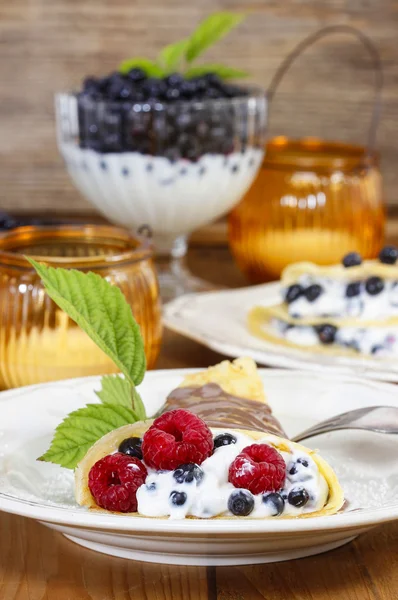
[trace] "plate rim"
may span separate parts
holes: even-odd
[[[221,534],[226,536],[241,535],[291,535],[297,533],[307,533],[333,530],[348,531],[371,527],[383,523],[398,520],[398,504],[385,507],[381,507],[312,518],[296,519],[220,519],[196,519],[174,520],[166,518],[135,517],[95,512],[86,510],[55,506],[13,496],[0,491],[0,510],[25,517],[32,518],[42,522],[85,529],[107,531],[123,534],[129,533],[134,534],[148,533],[155,534],[180,534],[189,533],[197,535]],[[91,376],[30,385],[0,392],[0,402],[14,396],[18,397],[20,391],[28,392],[46,387],[71,385],[78,387],[91,381],[94,385],[100,381],[101,376]],[[382,388],[396,393],[397,389],[395,384],[368,379],[362,379],[356,375],[347,374],[338,383],[354,383],[378,389]],[[294,378],[300,376],[311,377],[310,370],[274,368],[258,368],[260,375]],[[199,368],[176,368],[147,371],[145,377],[151,379],[167,376],[178,376],[203,370]],[[319,378],[332,378],[334,373],[315,370],[311,374]]]

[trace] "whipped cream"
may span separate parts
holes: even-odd
[[[257,443],[275,443],[278,439],[270,434],[255,442],[252,438],[234,431],[224,430],[236,437],[236,443],[217,448],[200,466],[203,472],[203,477],[199,482],[194,479],[190,482],[178,483],[173,475],[174,471],[163,471],[159,472],[149,469],[145,483],[137,490],[138,513],[144,516],[155,517],[169,517],[173,519],[183,519],[189,516],[200,518],[209,518],[217,516],[233,516],[228,509],[229,496],[237,489],[228,480],[229,467],[238,454],[247,446]],[[285,500],[284,509],[281,516],[297,516],[302,513],[309,513],[322,509],[328,498],[328,485],[310,454],[297,451],[292,445],[289,452],[280,452],[286,464],[286,478],[283,490],[278,491]],[[264,518],[276,515],[273,503],[263,501],[267,494],[254,495],[254,508],[249,518]],[[303,507],[297,507],[290,504],[287,498],[290,492],[298,488],[303,488],[308,492],[309,501]],[[170,501],[174,491],[185,494],[186,498],[183,504],[177,506]]]
[[[377,357],[398,357],[398,327],[362,327],[349,326],[338,328],[332,345],[339,346],[353,349],[360,353]],[[320,339],[315,327],[308,325],[290,325],[279,319],[273,319],[269,326],[273,335],[285,339],[290,342],[302,346],[309,347],[321,344]]]
[[[293,318],[316,317],[345,318],[355,318],[361,320],[384,319],[394,316],[398,316],[398,281],[390,280],[383,280],[384,288],[379,294],[371,295],[366,290],[365,281],[359,281],[359,294],[351,297],[347,297],[347,286],[353,282],[349,280],[345,281],[337,280],[325,277],[316,277],[308,275],[302,275],[297,282],[305,289],[314,284],[320,285],[323,291],[315,300],[311,301],[303,294],[288,305],[288,313]],[[282,292],[284,298],[286,287]]]

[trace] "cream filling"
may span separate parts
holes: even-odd
[[[247,446],[257,443],[269,443],[273,436],[267,436],[256,442],[246,435],[231,431],[238,441],[234,444],[220,447],[207,459],[200,466],[204,474],[203,479],[198,483],[194,480],[190,483],[177,483],[171,471],[158,472],[148,469],[149,473],[145,482],[137,491],[138,513],[144,516],[157,517],[169,517],[173,519],[183,519],[189,516],[201,518],[209,518],[217,516],[233,516],[228,509],[228,501],[231,494],[236,489],[228,480],[229,467],[237,455]],[[288,452],[280,452],[286,462],[286,480],[281,495],[286,496],[283,513],[279,516],[297,516],[303,513],[310,513],[322,509],[327,500],[329,491],[324,477],[320,473],[316,464],[309,454],[292,449]],[[254,518],[264,518],[274,516],[275,508],[272,503],[263,501],[263,494],[254,495],[254,508],[249,517]],[[305,506],[297,507],[289,503],[287,497],[292,490],[302,487],[308,492],[309,499]],[[174,491],[186,493],[186,501],[180,506],[176,506],[171,503],[170,496]],[[300,458],[305,459],[308,466],[296,462]],[[288,473],[295,464],[294,474]]]
[[[379,294],[371,295],[366,291],[364,280],[360,284],[360,294],[350,298],[346,296],[347,286],[351,281],[341,281],[323,277],[315,277],[307,275],[302,275],[297,282],[305,289],[314,284],[319,284],[324,290],[317,299],[311,302],[303,294],[288,305],[288,313],[293,318],[316,317],[337,318],[352,317],[360,320],[385,319],[389,317],[398,316],[398,281],[384,280],[384,288]],[[281,290],[284,299],[287,288]]]
[[[398,327],[370,327],[366,328],[360,327],[342,327],[337,330],[334,341],[332,345],[351,348],[360,353],[377,357],[398,357]],[[311,347],[322,343],[315,328],[307,325],[298,325],[288,326],[282,321],[278,319],[273,319],[270,324],[271,329],[273,334],[299,346]]]

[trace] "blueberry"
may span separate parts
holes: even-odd
[[[94,92],[95,93],[99,91],[100,89],[100,83],[96,78],[92,77],[86,77],[83,83],[83,90],[86,92],[90,93]]]
[[[180,98],[180,90],[177,88],[168,88],[165,92],[165,98],[170,101],[172,101],[176,100]]]
[[[377,295],[382,292],[384,288],[384,284],[383,280],[379,277],[378,276],[375,276],[368,278],[365,284],[365,288],[368,294],[374,296],[372,295]]]
[[[266,504],[271,504],[273,509],[272,516],[278,516],[282,514],[284,510],[285,501],[281,494],[277,493],[271,493],[267,495],[264,495],[262,501]]]
[[[352,282],[348,284],[346,290],[346,294],[345,292],[346,297],[351,298],[360,295],[360,291],[361,283],[360,281],[355,281],[357,282]]]
[[[134,82],[140,82],[145,80],[146,78],[146,73],[141,69],[137,67],[131,69],[127,75],[128,78]]]
[[[138,437],[130,437],[123,440],[119,446],[118,451],[124,454],[135,457],[141,460],[143,458],[141,446],[142,446],[142,439]]]
[[[386,246],[380,251],[379,256],[379,260],[384,264],[394,265],[396,262],[398,258],[398,249],[394,246]]]
[[[288,497],[288,503],[296,507],[300,508],[306,505],[309,500],[309,494],[305,489],[300,487],[301,488],[294,488],[289,492]]]
[[[177,73],[173,73],[169,75],[164,79],[164,80],[167,86],[170,87],[178,87],[184,82],[184,78],[181,74]]]
[[[233,435],[229,433],[218,434],[214,439],[214,448],[218,448],[224,446],[226,446],[232,444],[236,444],[237,440],[237,438]]]
[[[184,98],[189,99],[193,98],[196,92],[196,86],[195,82],[191,81],[185,81],[181,84],[180,89],[180,93]]]
[[[377,354],[381,351],[385,349],[382,345],[378,344],[373,346],[372,346],[371,350],[371,354]]]
[[[204,476],[204,472],[197,464],[193,463],[186,463],[181,465],[174,471],[173,476],[177,483],[181,484],[184,483],[192,483],[195,479],[197,485],[201,482]]]
[[[218,90],[214,88],[208,88],[205,92],[204,94],[206,99],[218,99],[222,97],[222,95],[219,90]]]
[[[185,503],[187,499],[187,495],[185,492],[173,491],[172,491],[169,496],[171,504],[175,506],[183,506]]]
[[[196,89],[197,93],[199,93],[203,92],[207,89],[208,85],[208,84],[207,80],[203,77],[195,77],[197,78],[192,78],[191,81],[194,82]]]
[[[324,291],[322,286],[318,284],[313,284],[305,289],[304,291],[304,295],[307,299],[310,302],[314,302],[323,292]]]
[[[361,265],[362,261],[362,259],[359,253],[355,252],[351,252],[344,256],[343,260],[342,261],[343,266],[347,268]]]
[[[219,85],[221,80],[220,80],[219,76],[214,73],[208,73],[204,75],[204,78],[207,83],[207,84],[214,85]]]
[[[337,331],[337,327],[333,325],[325,323],[314,327],[318,335],[319,339],[322,344],[331,344],[334,342]]]
[[[299,298],[303,293],[303,289],[301,285],[297,284],[292,284],[294,285],[289,286],[286,292],[285,297],[285,302],[289,304],[293,302]]]
[[[252,494],[246,490],[242,489],[233,491],[230,496],[228,502],[228,508],[231,513],[237,516],[247,516],[253,511],[254,507],[254,498]]]

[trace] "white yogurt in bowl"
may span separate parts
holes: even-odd
[[[226,156],[221,154],[205,154],[196,162],[180,159],[173,162],[164,157],[147,155],[138,152],[100,153],[90,149],[82,149],[74,142],[60,144],[60,149],[71,177],[79,191],[111,221],[135,231],[144,225],[149,225],[155,236],[155,240],[173,240],[177,237],[189,233],[224,214],[244,195],[256,174],[263,157],[263,150],[249,146],[242,152],[234,152]]]

